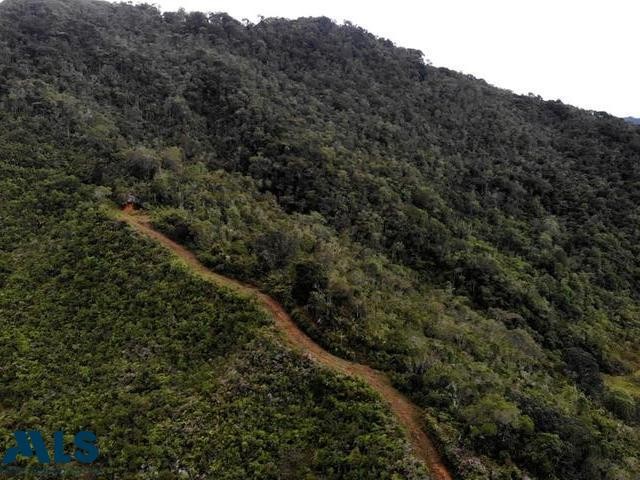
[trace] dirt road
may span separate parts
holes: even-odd
[[[452,476],[447,469],[433,443],[423,430],[420,409],[392,386],[386,375],[365,365],[348,361],[331,354],[318,345],[299,328],[279,303],[253,286],[246,284],[211,271],[198,261],[195,255],[184,247],[152,228],[147,218],[140,213],[118,212],[118,218],[126,222],[139,232],[157,241],[183,260],[187,266],[207,280],[231,288],[240,293],[254,297],[274,318],[276,325],[290,345],[315,361],[333,370],[361,379],[377,392],[388,404],[405,430],[417,457],[425,463],[434,480],[452,480]]]

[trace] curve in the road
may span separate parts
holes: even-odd
[[[301,351],[313,360],[335,371],[361,379],[377,392],[388,404],[405,430],[416,456],[425,463],[434,480],[452,480],[452,476],[442,460],[433,443],[422,428],[422,411],[404,395],[394,388],[386,375],[368,366],[342,359],[326,351],[302,331],[278,302],[255,287],[219,274],[205,267],[192,252],[153,228],[145,216],[136,212],[119,212],[118,217],[142,234],[155,240],[171,251],[185,262],[187,266],[207,280],[230,288],[238,292],[254,297],[273,317],[276,325],[291,346]]]

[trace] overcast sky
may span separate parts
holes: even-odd
[[[246,18],[255,22],[259,15],[295,18],[302,16],[327,16],[341,22],[346,19],[401,46],[420,49],[435,66],[444,66],[482,78],[495,85],[521,93],[536,93],[547,99],[556,99],[588,109],[603,110],[619,116],[640,116],[640,0],[396,0],[390,1],[306,0],[149,0],[164,10],[177,10],[224,11],[239,19]]]

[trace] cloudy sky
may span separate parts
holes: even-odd
[[[302,0],[149,0],[164,10],[177,10],[224,11],[239,19],[246,18],[255,22],[259,15],[291,18],[324,15],[339,21],[350,20],[377,35],[391,39],[397,45],[420,49],[435,66],[444,66],[482,78],[495,85],[521,93],[536,93],[547,99],[556,99],[588,109],[603,110],[619,116],[640,116],[640,0],[396,0],[392,1]]]

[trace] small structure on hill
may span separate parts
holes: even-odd
[[[137,210],[141,208],[142,204],[138,197],[130,193],[129,193],[124,201],[121,205],[121,209],[125,211],[130,211]]]

